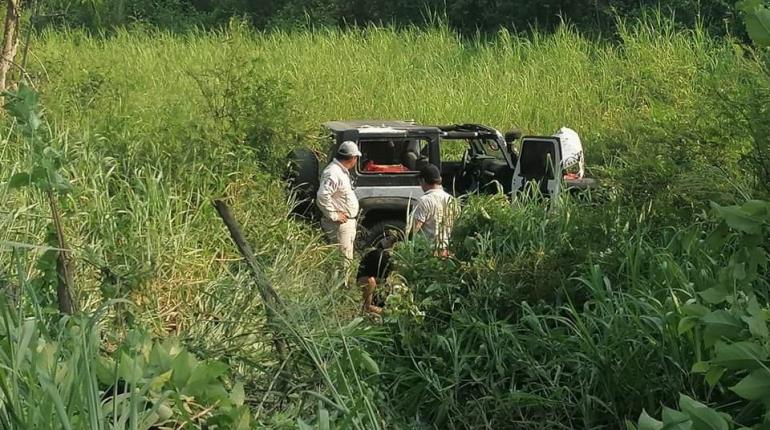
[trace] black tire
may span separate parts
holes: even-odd
[[[314,152],[308,149],[303,149],[292,150],[288,155],[284,177],[289,195],[293,200],[294,206],[292,210],[292,214],[309,219],[316,218],[317,214],[314,202],[316,193],[319,186],[319,162]]]
[[[403,238],[406,227],[405,220],[393,219],[377,221],[369,227],[361,228],[356,243],[357,248],[361,251],[373,248],[379,241],[388,236],[391,230],[396,230],[399,232],[400,238]]]

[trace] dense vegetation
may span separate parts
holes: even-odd
[[[651,417],[662,417],[672,428],[719,429],[766,425],[768,306],[768,243],[770,212],[768,198],[767,105],[770,89],[764,54],[728,38],[715,38],[699,27],[686,31],[655,14],[618,26],[617,43],[593,41],[568,26],[522,38],[504,30],[485,42],[464,40],[448,28],[408,29],[378,28],[259,33],[236,23],[216,32],[194,31],[181,35],[139,27],[99,38],[80,30],[49,30],[35,39],[28,71],[37,93],[23,86],[8,102],[0,161],[0,283],[3,287],[0,333],[0,426],[7,428],[360,428],[624,428],[627,419],[645,429],[663,428]],[[427,123],[480,122],[504,129],[516,125],[531,133],[550,133],[563,124],[581,132],[592,176],[602,179],[602,190],[584,199],[566,198],[549,207],[523,199],[512,204],[501,197],[468,197],[453,240],[451,260],[430,259],[420,242],[402,243],[383,321],[359,317],[359,292],[343,289],[338,255],[321,241],[318,228],[291,220],[280,177],[281,159],[294,144],[313,145],[317,125],[324,120],[357,117],[410,118]],[[225,197],[246,229],[262,269],[283,300],[277,327],[289,350],[282,356],[272,349],[262,300],[209,201]],[[82,312],[66,318],[57,314],[53,255],[47,191],[59,205],[75,261],[76,302]]]
[[[501,28],[526,32],[534,27],[544,30],[554,30],[564,19],[576,25],[583,31],[608,35],[615,29],[617,16],[633,19],[641,15],[645,9],[660,7],[680,25],[689,27],[698,24],[705,25],[711,31],[719,34],[742,32],[742,27],[737,23],[734,2],[723,0],[680,0],[661,2],[657,0],[583,0],[535,2],[522,0],[502,1],[476,0],[397,0],[393,1],[331,0],[250,1],[246,0],[176,0],[156,1],[146,0],[130,1],[79,0],[74,2],[66,0],[51,0],[41,3],[37,21],[41,24],[57,24],[76,25],[97,30],[138,22],[148,23],[165,29],[184,30],[193,27],[214,27],[222,24],[232,17],[247,18],[257,29],[336,26],[351,26],[372,24],[413,25],[424,26],[442,18],[452,28],[468,36],[479,32],[492,35]]]

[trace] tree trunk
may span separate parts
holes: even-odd
[[[0,91],[7,90],[7,85],[8,75],[15,58],[19,42],[18,38],[19,30],[19,24],[21,0],[6,0],[7,5],[7,9],[4,26],[2,51],[0,53]]]

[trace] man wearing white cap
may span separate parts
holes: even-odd
[[[354,241],[356,234],[356,220],[359,210],[359,204],[353,189],[349,171],[355,167],[361,154],[355,142],[345,141],[340,146],[333,161],[327,165],[322,174],[320,185],[317,195],[317,204],[323,216],[321,221],[321,225],[331,242],[339,244],[341,251],[348,260],[353,260]]]

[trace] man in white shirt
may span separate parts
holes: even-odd
[[[359,203],[354,191],[349,171],[355,167],[361,154],[355,142],[345,141],[340,146],[333,161],[327,165],[322,174],[316,201],[322,215],[321,226],[331,241],[339,245],[342,252],[349,261],[353,259],[354,243],[357,225],[356,220],[359,210]]]
[[[429,164],[420,170],[421,186],[425,194],[419,200],[412,214],[412,233],[422,234],[435,244],[437,252],[442,255],[446,254],[453,224],[459,212],[456,200],[443,189],[440,171],[436,166]]]

